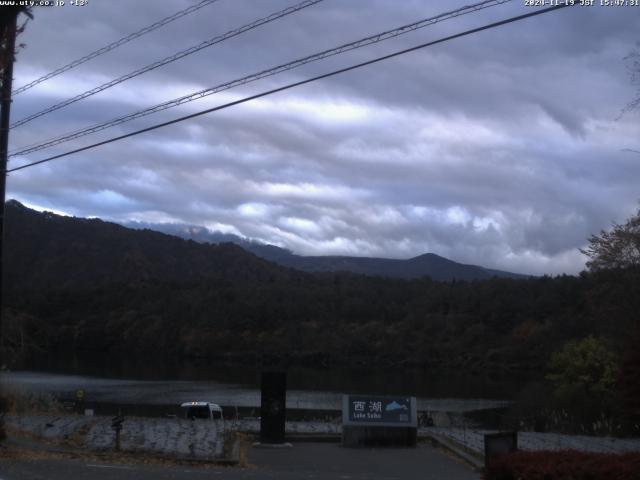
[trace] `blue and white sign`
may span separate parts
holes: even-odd
[[[416,401],[415,397],[378,396],[370,395],[343,395],[343,425],[384,426],[392,426],[417,427],[417,414]]]

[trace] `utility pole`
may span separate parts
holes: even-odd
[[[3,324],[4,268],[3,256],[4,252],[4,226],[7,166],[10,123],[10,114],[14,59],[15,53],[15,42],[17,30],[17,18],[22,8],[6,8],[2,13],[1,37],[2,45],[0,53],[2,65],[2,84],[0,94],[0,370],[4,364],[2,345],[3,338],[2,331]]]

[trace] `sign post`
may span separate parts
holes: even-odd
[[[400,446],[415,447],[417,440],[417,409],[415,397],[368,395],[344,395],[342,412],[343,426],[342,445],[348,447],[371,446]]]
[[[112,419],[112,423],[111,427],[115,432],[115,450],[120,452],[120,433],[123,427],[122,425],[125,419],[123,415],[118,415]]]
[[[82,413],[84,412],[85,390],[83,389],[76,389],[75,394],[75,407],[76,413]]]

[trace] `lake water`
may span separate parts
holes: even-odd
[[[76,358],[40,359],[13,371],[0,373],[0,382],[3,388],[16,389],[27,392],[46,392],[61,396],[72,396],[76,389],[83,389],[87,401],[98,402],[154,405],[168,405],[197,400],[214,402],[225,406],[256,407],[260,406],[260,369],[225,365],[213,362],[187,362],[171,363],[154,361],[144,362],[119,359]],[[287,371],[287,408],[340,410],[341,395],[345,393],[400,395],[418,397],[418,410],[461,412],[505,406],[518,390],[517,378],[487,377],[450,372],[445,375],[426,370],[413,369],[345,368],[324,369],[292,368]]]

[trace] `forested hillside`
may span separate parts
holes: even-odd
[[[481,370],[528,370],[534,374],[564,342],[592,334],[608,339],[615,350],[623,352],[640,310],[640,271],[636,268],[586,273],[578,277],[495,279],[471,282],[437,282],[430,279],[396,280],[347,274],[301,272],[276,266],[233,245],[205,245],[150,231],[137,231],[97,220],[77,219],[32,211],[14,202],[7,207],[6,240],[7,318],[3,343],[13,355],[32,349],[68,349],[122,352],[138,355],[217,357],[247,363],[282,360],[313,365],[367,364],[386,365],[409,364]]]

